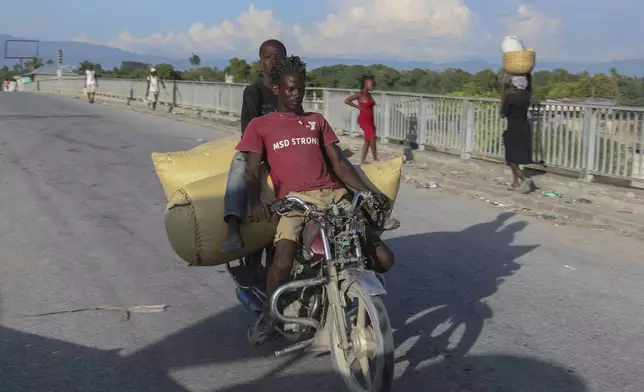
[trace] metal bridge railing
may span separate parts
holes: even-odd
[[[644,180],[644,108],[611,107],[601,106],[534,103],[531,112],[533,135],[534,162],[543,161],[549,166],[574,170],[585,176],[599,175],[629,179]],[[410,94],[384,91],[374,93],[377,134],[383,140],[414,141],[420,145],[467,157],[473,156],[502,159],[504,152],[502,134],[505,129],[505,120],[499,118],[500,99],[466,98],[424,94]],[[166,81],[167,91],[160,93],[160,103],[165,105],[240,115],[244,84],[179,81]],[[350,132],[359,132],[356,110],[344,104],[344,99],[355,91],[346,89],[308,88],[304,109],[321,112],[334,128]],[[100,79],[97,94],[125,100],[142,100],[146,86],[145,80],[113,79]],[[44,80],[23,85],[23,91],[52,91],[62,93],[82,93],[84,84],[83,77]]]

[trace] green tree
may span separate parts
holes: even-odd
[[[87,60],[83,60],[79,65],[78,68],[78,73],[80,74],[84,74],[85,72],[89,67],[91,65],[93,66],[94,70],[98,76],[102,76],[106,73],[105,72],[102,67],[102,65],[97,63],[93,63]]]
[[[191,57],[189,59],[190,64],[194,67],[197,67],[201,65],[201,58],[197,54],[193,53]]]
[[[182,80],[200,81],[223,82],[225,80],[223,71],[216,68],[200,67],[201,68],[196,68],[183,72],[181,76]]]
[[[36,57],[31,59],[25,63],[25,66],[30,70],[34,70],[39,68],[43,66],[44,64],[41,57]]]
[[[257,80],[263,77],[263,71],[261,63],[259,60],[254,62],[251,65],[250,76],[250,80]]]
[[[245,60],[237,58],[233,58],[229,60],[229,63],[224,70],[225,73],[232,76],[235,83],[243,83],[249,81],[251,73],[251,66]]]
[[[143,78],[149,74],[149,70],[150,66],[144,63],[131,61],[123,61],[119,69],[119,74],[123,77]]]
[[[55,64],[54,61],[55,60],[49,59],[48,59],[46,63],[47,65],[51,65]]]
[[[155,66],[157,73],[162,79],[169,80],[181,80],[181,74],[171,65],[166,63],[162,63]]]
[[[81,62],[78,67],[78,73],[80,74],[84,74],[85,72],[92,63],[87,60],[85,60]]]

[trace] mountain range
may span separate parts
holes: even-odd
[[[167,63],[173,65],[176,69],[183,70],[192,68],[187,58],[183,59],[169,57],[135,53],[103,45],[69,41],[39,41],[39,56],[45,61],[50,59],[55,60],[57,49],[63,49],[63,64],[68,65],[77,65],[85,60],[102,65],[105,70],[120,66],[122,61],[133,61],[151,64]],[[399,70],[419,68],[423,69],[440,70],[451,68],[459,68],[472,74],[488,68],[496,70],[501,67],[501,63],[486,59],[480,59],[448,62],[410,61],[400,61],[376,58],[370,59],[340,58],[323,58],[303,56],[303,60],[307,63],[310,69],[337,64],[360,65],[383,64]],[[536,70],[552,70],[558,68],[562,68],[572,73],[587,71],[592,74],[599,73],[608,73],[611,68],[615,68],[620,74],[632,76],[644,76],[644,59],[632,59],[630,60],[618,60],[606,62],[581,62],[537,61]],[[201,55],[202,66],[224,68],[228,63],[228,57],[218,57]],[[19,60],[3,58],[8,54],[6,52],[0,60],[0,66],[12,66]],[[11,39],[19,39],[6,34],[0,34],[0,41],[4,42]],[[253,62],[255,59],[246,59]]]

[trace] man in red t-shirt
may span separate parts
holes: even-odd
[[[291,195],[300,197],[304,201],[326,209],[335,201],[341,208],[350,207],[349,192],[331,177],[331,169],[344,184],[359,191],[370,191],[354,168],[343,156],[337,144],[338,139],[328,122],[319,113],[303,113],[301,107],[305,92],[305,64],[296,56],[286,57],[273,70],[273,84],[278,96],[278,111],[253,119],[248,125],[237,150],[248,153],[246,181],[252,216],[256,219],[269,219],[270,215],[267,206],[260,202],[260,167],[263,160],[270,166],[270,174],[278,198]],[[298,216],[280,217],[275,238],[275,256],[267,277],[267,294],[269,298],[290,274],[297,249],[297,245],[304,223],[304,217]],[[249,330],[248,337],[252,344],[262,344],[273,331],[274,325],[269,309],[265,310],[254,326]],[[382,270],[388,270],[393,264],[393,255],[381,241],[376,246],[375,251]],[[327,167],[327,158],[332,168]],[[382,199],[387,196],[377,193]]]

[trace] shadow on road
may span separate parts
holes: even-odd
[[[507,355],[491,355],[487,356],[473,356],[458,360],[441,362],[423,368],[402,380],[396,381],[392,390],[398,392],[427,391],[454,392],[584,392],[588,390],[583,380],[572,371],[553,364],[532,358]],[[328,373],[315,373],[291,376],[272,376],[249,383],[245,383],[217,390],[219,392],[262,392],[288,390],[311,390],[323,392],[335,392],[339,390],[338,386],[328,386],[329,377],[335,378],[335,375]]]
[[[160,353],[155,348],[129,356],[120,356],[118,350],[100,350],[0,327],[0,346],[2,354],[0,373],[2,378],[1,391],[22,392],[96,391],[161,392],[187,392],[191,390],[170,378],[168,364],[189,365],[182,360],[172,363],[153,355]],[[428,389],[444,392],[586,392],[585,383],[572,370],[532,358],[503,355],[489,355],[447,359],[417,369],[394,382],[394,392],[409,392]],[[190,356],[190,350],[200,345],[207,348],[201,349],[199,354],[210,353],[191,365],[196,366],[208,360],[222,364],[241,361],[237,377],[218,374],[231,380],[234,386],[212,389],[219,392],[300,391],[310,390],[334,392],[339,390],[339,378],[331,372],[295,374],[286,371],[291,364],[299,359],[296,355],[269,374],[248,380],[244,377],[243,360],[246,355],[235,350],[218,349],[231,337],[219,334],[210,334],[200,342],[181,348],[175,343],[167,344],[177,336],[172,336],[160,343],[165,349],[174,348],[177,355]],[[232,312],[221,316],[214,316],[209,324],[225,324]],[[251,357],[256,358],[261,354],[255,353]],[[197,390],[207,390],[202,386]]]
[[[521,266],[515,261],[537,246],[512,246],[515,234],[527,226],[523,221],[505,225],[513,214],[502,214],[493,221],[475,225],[458,232],[440,232],[394,238],[386,241],[397,254],[398,264],[388,277],[388,308],[395,332],[399,366],[405,366],[403,374],[394,384],[394,391],[415,391],[420,386],[443,392],[448,391],[585,392],[585,387],[581,380],[568,370],[533,359],[508,356],[466,356],[481,332],[484,320],[492,317],[492,311],[483,300],[495,293],[503,279],[513,274]],[[249,378],[259,378],[217,391],[225,392],[294,390],[339,391],[339,379],[331,373],[293,375],[292,365],[302,360],[314,361],[325,369],[330,369],[330,357],[316,358],[302,354],[276,360],[272,353],[275,348],[284,346],[282,341],[257,349],[246,345],[246,331],[251,317],[240,306],[226,310],[133,353],[122,355],[120,349],[103,350],[27,333],[0,326],[0,391],[156,391],[189,391],[170,375],[170,371],[201,366],[232,364],[239,368],[237,378],[243,379],[244,369],[253,360],[271,361],[273,368],[263,378],[249,368]]]
[[[407,369],[412,370],[424,361],[440,357],[462,357],[474,346],[482,330],[485,320],[492,317],[493,312],[484,299],[494,294],[504,279],[515,273],[521,266],[516,260],[538,247],[512,245],[515,234],[526,228],[527,222],[506,223],[515,213],[502,213],[494,221],[477,224],[459,232],[437,232],[393,238],[386,241],[396,254],[397,262],[395,268],[387,277],[387,305],[393,328],[399,364],[406,363]]]

